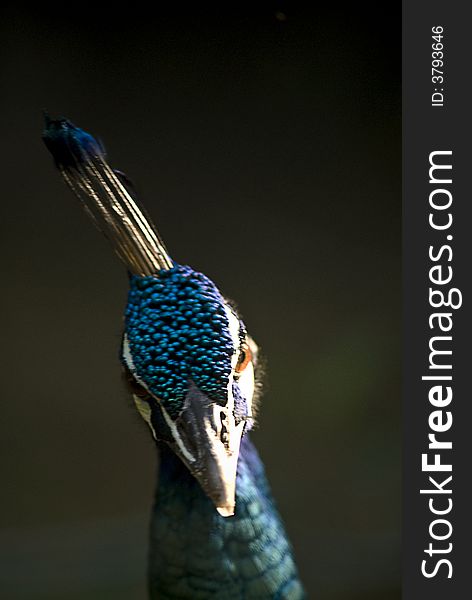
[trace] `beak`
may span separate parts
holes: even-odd
[[[235,423],[231,400],[225,406],[221,406],[212,401],[192,383],[185,400],[184,409],[177,419],[171,421],[169,416],[163,411],[167,422],[172,431],[173,441],[168,443],[197,480],[206,494],[212,501],[221,516],[226,517],[234,515],[237,466],[241,439],[245,422]]]

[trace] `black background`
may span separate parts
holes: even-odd
[[[1,508],[0,584],[7,598],[144,598],[148,516],[156,477],[154,447],[121,386],[118,349],[127,284],[125,271],[62,183],[40,139],[42,109],[68,117],[106,142],[111,164],[130,175],[175,260],[204,271],[239,306],[250,332],[262,347],[268,362],[268,376],[259,429],[255,434],[310,597],[332,599],[387,599],[399,596],[400,432],[399,428],[400,78],[400,6],[388,9],[335,4],[308,11],[279,6],[202,12],[155,7],[153,16],[138,5],[103,13],[77,6],[71,14],[7,10],[1,26],[3,337],[3,396],[0,428]]]

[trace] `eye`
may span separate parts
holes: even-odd
[[[240,374],[243,372],[251,360],[252,358],[252,354],[250,349],[248,345],[244,343],[241,348],[237,363],[235,367],[235,373]]]

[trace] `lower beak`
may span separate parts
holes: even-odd
[[[199,483],[206,494],[212,501],[220,515],[226,517],[234,515],[237,467],[241,439],[244,426],[243,421],[236,425],[230,401],[226,406],[221,406],[212,401],[192,383],[185,400],[184,409],[173,423],[173,440],[170,444],[175,453],[179,456]]]

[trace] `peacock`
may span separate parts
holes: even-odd
[[[91,135],[65,119],[51,119],[47,115],[43,139],[65,181],[74,192],[101,232],[107,237],[129,273],[129,289],[120,354],[125,382],[131,392],[135,406],[146,423],[158,449],[160,469],[151,520],[148,571],[149,597],[153,599],[294,600],[305,598],[290,545],[271,493],[260,458],[249,434],[254,425],[261,393],[259,378],[260,363],[258,346],[249,334],[235,307],[204,274],[173,261],[154,226],[140,205],[132,185],[125,174],[109,166],[103,145]]]

